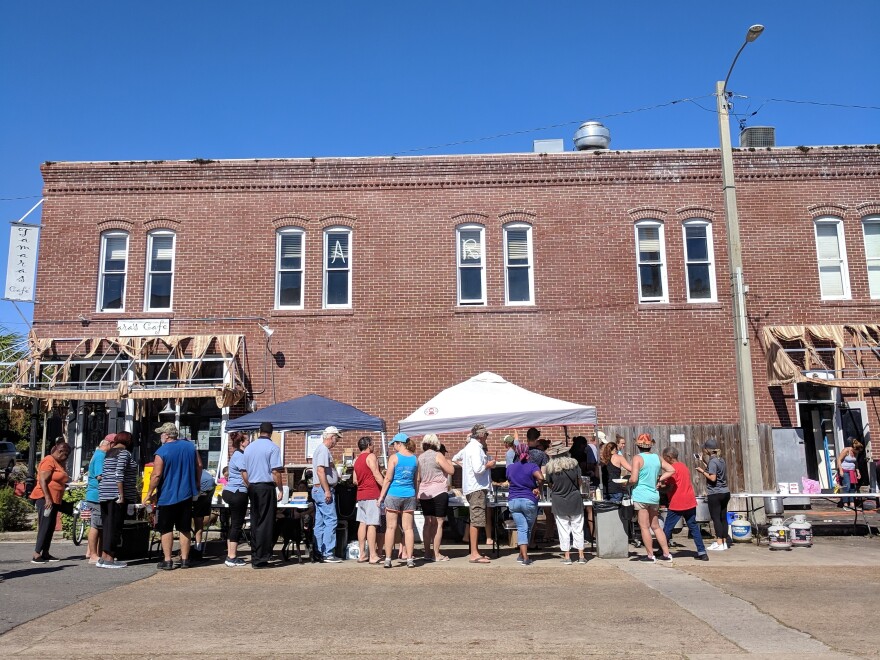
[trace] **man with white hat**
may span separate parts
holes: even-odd
[[[314,538],[315,540],[313,554],[322,561],[328,563],[338,563],[343,561],[335,555],[337,516],[335,497],[335,490],[339,477],[330,450],[334,448],[341,435],[337,427],[329,426],[324,429],[322,436],[322,443],[315,448],[312,461],[313,473],[313,483],[312,496],[315,506]]]

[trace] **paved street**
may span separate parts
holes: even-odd
[[[487,566],[472,565],[458,557],[447,563],[386,570],[349,561],[338,565],[291,564],[258,571],[206,564],[192,570],[157,573],[152,564],[119,571],[102,571],[79,561],[68,561],[49,567],[31,565],[26,543],[0,543],[0,564],[8,579],[0,585],[0,614],[7,627],[32,618],[0,636],[3,654],[36,657],[94,657],[97,649],[107,650],[110,657],[304,656],[312,655],[413,657],[504,657],[662,656],[700,658],[744,655],[817,657],[878,656],[880,632],[872,623],[880,580],[880,539],[821,537],[813,548],[779,553],[749,545],[715,556],[707,563],[694,561],[685,550],[672,567],[625,560],[592,560],[585,566],[563,566],[552,552],[539,553],[533,567],[521,567],[509,554]],[[78,548],[59,542],[58,556],[76,556]],[[262,631],[257,642],[253,630]]]

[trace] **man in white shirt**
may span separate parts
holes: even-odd
[[[470,548],[469,562],[485,564],[490,563],[489,558],[480,552],[478,540],[480,526],[486,528],[487,543],[492,543],[492,533],[486,513],[487,503],[487,493],[491,476],[491,469],[497,462],[486,454],[486,445],[488,432],[484,424],[475,424],[472,429],[470,438],[466,446],[453,457],[453,461],[462,466],[462,490],[469,504],[470,522],[469,534]]]

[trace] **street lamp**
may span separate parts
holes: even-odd
[[[748,31],[744,41],[733,60],[725,80],[716,82],[717,107],[722,159],[722,175],[727,234],[730,282],[732,295],[740,436],[746,492],[763,493],[762,463],[757,428],[757,419],[745,296],[747,289],[743,282],[742,254],[729,123],[729,106],[727,96],[727,83],[739,56],[747,44],[755,40],[764,30],[763,25],[753,25]],[[763,522],[763,511],[757,522]]]

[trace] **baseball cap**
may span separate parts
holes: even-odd
[[[341,434],[336,426],[329,426],[324,429],[322,436],[325,438],[332,436],[336,436],[341,437]]]
[[[166,422],[155,429],[155,432],[159,434],[178,434],[179,432],[177,427],[174,423],[170,422]]]
[[[484,433],[488,435],[488,431],[485,424],[479,423],[473,426],[471,431],[471,435],[474,436],[478,435],[480,433]]]
[[[405,443],[410,438],[407,434],[400,432],[395,434],[389,444],[392,445],[396,443]]]
[[[703,446],[704,449],[711,450],[715,450],[719,449],[719,445],[718,441],[714,438],[710,438],[706,440]]]

